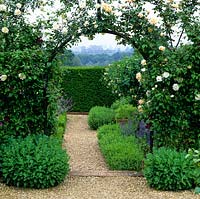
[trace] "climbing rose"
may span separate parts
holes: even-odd
[[[179,89],[179,85],[175,83],[175,85],[174,83],[172,87],[174,91],[178,91]]]
[[[159,19],[156,17],[152,17],[149,21],[150,24],[155,25],[159,22]]]
[[[6,27],[4,27],[0,30],[4,33],[8,33],[9,31],[10,30]]]
[[[27,76],[23,73],[19,73],[18,76],[21,80],[24,80],[26,77]]]
[[[143,66],[147,64],[145,59],[144,58],[141,62],[141,66],[142,64]]]
[[[161,82],[162,80],[162,76],[157,76],[156,79],[157,82]]]
[[[21,11],[18,9],[16,9],[14,13],[14,15],[18,15],[17,16],[21,15]]]
[[[139,71],[136,75],[136,79],[140,82],[142,78],[142,76],[140,72]]]
[[[165,51],[165,47],[163,46],[159,46],[159,50],[161,51]]]
[[[2,4],[0,4],[0,11],[6,11],[7,8],[6,5]]]
[[[1,75],[0,78],[1,81],[5,81],[7,79],[7,75]]]
[[[195,96],[195,100],[200,100],[200,94],[198,94]]]
[[[18,3],[17,2],[16,7],[20,9],[22,6],[22,4]]]
[[[162,77],[167,78],[168,78],[170,74],[168,72],[164,72],[162,75]]]

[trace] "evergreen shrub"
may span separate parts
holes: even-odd
[[[99,128],[99,127],[105,125],[103,124],[108,124],[113,122],[115,117],[115,113],[113,109],[105,107],[97,106],[96,106],[92,108],[91,109],[89,112],[88,119],[88,123],[90,127],[90,128],[95,130]]]
[[[62,182],[65,178],[65,177],[69,172],[69,158],[65,150],[62,149],[61,144],[59,139],[51,138],[44,135],[30,135],[25,138],[10,139],[9,144],[5,146],[3,151],[2,158],[3,161],[2,166],[2,171],[3,181],[8,185],[13,185],[18,187],[39,188],[46,188],[55,186]]]

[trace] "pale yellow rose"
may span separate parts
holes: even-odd
[[[4,33],[7,34],[9,31],[10,30],[6,27],[4,27],[0,30]]]
[[[163,46],[159,46],[159,50],[161,51],[165,51],[165,47]]]
[[[21,11],[18,9],[16,9],[14,13],[14,15],[18,16],[21,15]]]

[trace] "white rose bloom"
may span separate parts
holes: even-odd
[[[141,71],[144,72],[146,71],[146,68],[142,68]]]
[[[172,87],[174,91],[178,91],[179,89],[179,85],[175,83],[175,85],[174,83]]]
[[[53,23],[53,27],[52,25],[53,30],[58,30],[60,27],[58,23]]]
[[[101,4],[98,4],[98,2],[95,6],[96,10],[97,9],[101,8]]]
[[[141,66],[142,64],[143,66],[147,64],[145,59],[144,58],[141,62]]]
[[[165,47],[163,46],[159,46],[159,50],[161,51],[165,51]]]
[[[10,30],[6,27],[4,27],[0,30],[4,33],[8,33],[9,31]]]
[[[143,112],[143,107],[140,105],[137,107],[139,112]]]
[[[157,82],[161,82],[162,80],[162,76],[157,76],[156,79]]]
[[[67,34],[68,32],[68,30],[65,26],[62,30],[63,35],[64,34]]]
[[[89,24],[89,22],[87,21],[85,21],[84,26],[88,26]]]
[[[79,2],[79,7],[82,9],[86,8],[86,0],[83,0]]]
[[[156,17],[153,17],[149,19],[149,23],[153,25],[156,25],[159,21],[160,20]]]
[[[0,4],[0,11],[6,11],[7,8],[6,5],[2,4]]]
[[[26,77],[27,76],[23,73],[19,73],[18,76],[21,80],[24,80]]]
[[[144,17],[143,16],[143,13],[140,12],[140,14],[139,12],[137,16],[140,18]]]
[[[22,4],[18,3],[17,2],[16,7],[20,9],[22,6]]]
[[[160,35],[162,37],[166,35],[165,33],[161,32]]]
[[[115,16],[120,17],[122,16],[122,12],[120,11],[116,11],[114,12]]]
[[[199,102],[200,98],[200,94],[198,94],[195,96],[195,100],[198,100]]]
[[[141,98],[138,102],[139,106],[140,105],[144,104],[144,100],[142,99]]]
[[[14,15],[18,15],[17,16],[21,15],[21,11],[18,9],[16,9],[14,13]]]
[[[168,73],[170,72],[165,72],[161,75],[163,76],[161,77],[168,78],[170,74]]]
[[[136,75],[136,79],[140,82],[142,78],[142,76],[140,72],[139,71]]]
[[[1,81],[5,81],[7,79],[7,75],[1,75],[0,78]]]
[[[173,8],[178,9],[179,8],[179,4],[177,3],[175,3],[171,5]]]

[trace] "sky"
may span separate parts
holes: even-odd
[[[81,37],[82,41],[83,42],[77,43],[76,47],[77,46],[87,46],[85,47],[92,45],[96,45],[101,46],[106,49],[111,48],[115,48],[117,47],[122,49],[127,48],[123,45],[118,45],[115,39],[115,36],[110,34],[96,34],[95,38],[93,40],[89,40],[85,37]]]

